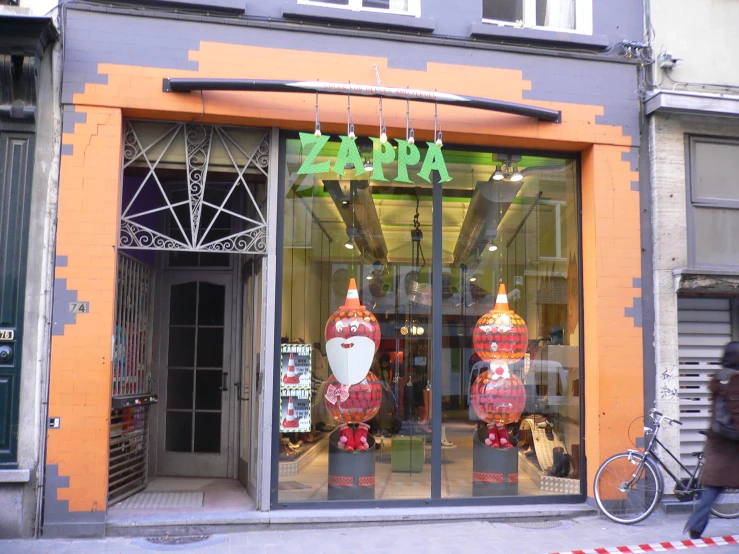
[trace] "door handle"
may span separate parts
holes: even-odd
[[[222,378],[221,391],[224,392],[228,392],[228,386],[227,382],[228,376],[228,372],[223,371],[225,372],[222,372]]]
[[[242,396],[241,389],[241,382],[237,382],[233,384],[236,389],[237,399],[237,400],[242,401],[248,401],[249,399],[248,392],[245,392],[246,396]]]

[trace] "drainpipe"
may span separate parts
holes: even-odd
[[[37,502],[34,537],[39,538],[41,534],[45,495],[45,475],[47,436],[48,431],[51,345],[53,317],[54,275],[55,266],[58,200],[62,134],[62,116],[61,101],[63,58],[63,39],[55,43],[52,52],[52,85],[55,97],[52,107],[54,127],[53,132],[54,141],[46,200],[46,210],[44,228],[46,259],[44,275],[44,283],[45,309],[41,310],[42,320],[39,331],[42,336],[41,344],[47,344],[44,355],[40,356],[37,367],[41,368],[41,429],[39,435],[37,471]]]

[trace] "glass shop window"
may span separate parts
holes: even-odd
[[[279,502],[415,499],[431,499],[433,413],[441,413],[441,498],[508,497],[580,494],[580,357],[577,162],[571,159],[491,153],[444,146],[441,150],[449,179],[441,183],[441,257],[434,257],[433,186],[424,177],[423,164],[433,146],[412,149],[401,140],[379,173],[375,161],[378,151],[368,139],[356,139],[357,156],[342,158],[339,140],[328,141],[315,158],[299,139],[287,139],[283,175],[284,219],[279,418],[274,431],[279,434]],[[433,305],[433,268],[441,269],[441,304]],[[431,326],[434,310],[441,311],[442,328],[436,337]],[[432,383],[439,383],[441,402],[435,404]],[[434,343],[441,343],[441,359],[432,358]],[[306,162],[321,172],[301,173]]]

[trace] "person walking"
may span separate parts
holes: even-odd
[[[726,488],[739,488],[739,440],[733,440],[716,431],[717,403],[719,395],[723,395],[735,430],[739,430],[739,341],[732,341],[726,345],[721,363],[722,367],[713,378],[709,386],[712,396],[712,427],[708,430],[705,451],[705,463],[702,476],[702,488],[699,499],[694,508],[694,512],[684,527],[691,539],[700,538],[707,524],[712,505]]]

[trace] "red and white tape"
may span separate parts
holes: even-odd
[[[721,537],[707,538],[654,543],[631,546],[622,546],[606,548],[599,548],[583,550],[576,550],[564,552],[556,552],[551,554],[636,554],[656,552],[664,552],[716,546],[735,545],[739,544],[739,535],[730,535]]]

